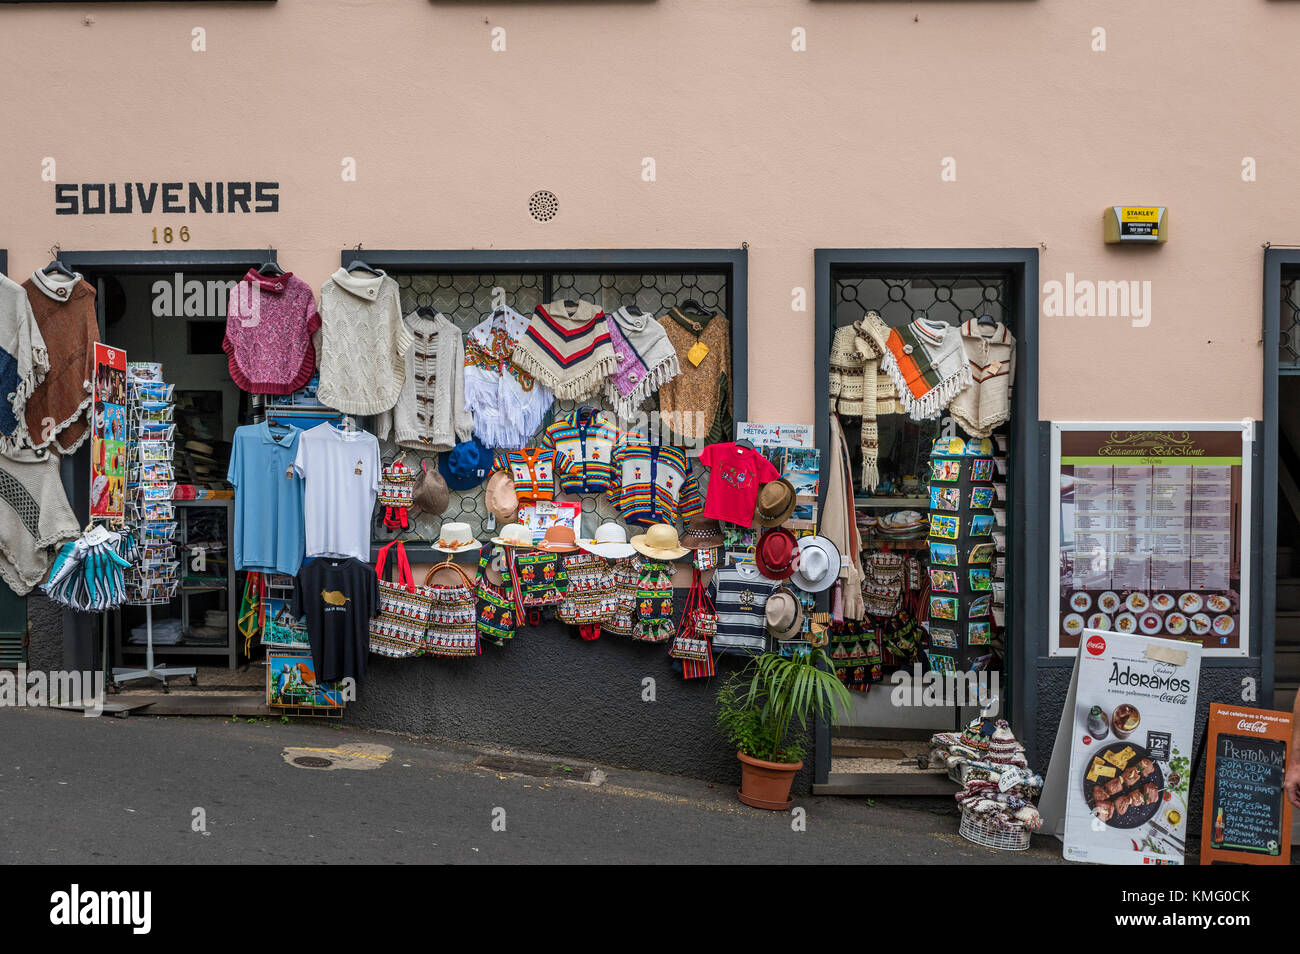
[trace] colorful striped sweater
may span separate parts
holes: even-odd
[[[569,467],[571,463],[563,452],[542,448],[531,448],[520,450],[501,450],[496,454],[492,473],[503,471],[510,474],[520,504],[554,500],[555,495],[555,477],[558,472]]]
[[[548,427],[542,439],[542,445],[562,452],[568,459],[568,466],[556,470],[562,492],[576,494],[608,492],[617,482],[612,460],[613,452],[623,436],[609,413],[591,407],[583,407],[571,412]]]
[[[689,460],[680,448],[666,445],[651,445],[642,441],[624,441],[615,448],[613,463],[619,482],[607,494],[626,522],[642,524],[666,523],[673,524],[699,514],[703,508],[703,500]]]

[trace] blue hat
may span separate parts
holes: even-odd
[[[485,480],[492,468],[494,455],[492,451],[484,446],[475,436],[468,441],[457,443],[453,449],[441,455],[439,469],[451,490],[460,491],[467,491],[479,485]]]

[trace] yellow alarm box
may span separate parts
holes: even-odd
[[[1104,212],[1104,241],[1108,244],[1133,243],[1158,244],[1167,242],[1167,208],[1155,206],[1110,206]]]

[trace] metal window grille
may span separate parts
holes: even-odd
[[[502,303],[527,316],[537,305],[562,298],[591,300],[608,313],[629,304],[657,317],[692,298],[704,308],[731,315],[731,291],[726,273],[643,273],[632,271],[574,271],[397,273],[390,271],[399,286],[404,315],[423,305],[440,311],[465,334]],[[468,493],[452,492],[446,513],[439,517],[421,515],[410,531],[415,538],[435,539],[442,520],[469,523],[478,539],[487,539],[484,524],[488,516],[481,486]],[[599,522],[618,519],[618,513],[603,496],[585,495],[581,498],[583,509],[583,532],[592,532]],[[557,400],[542,427],[575,408],[578,403]],[[407,450],[407,465],[418,467],[419,458],[428,458],[430,468],[436,465],[436,455]],[[386,442],[380,447],[385,465],[398,456],[402,449]],[[578,404],[608,408],[603,394],[596,394]],[[652,396],[645,409],[652,410],[657,406]]]
[[[838,272],[833,277],[834,329],[854,323],[870,310],[878,313],[890,327],[902,326],[920,317],[955,325],[986,315],[1001,323],[1011,324],[1015,313],[1014,286],[1011,276],[1002,272],[935,271],[928,269],[914,273],[894,267],[885,272],[859,270]],[[903,477],[915,477],[923,487],[928,481],[926,465],[933,440],[942,434],[958,433],[947,414],[935,421],[914,422],[901,415],[884,415],[878,418],[879,468],[882,479],[889,480],[899,489]],[[860,472],[861,456],[859,444],[861,427],[860,418],[842,419],[855,479]]]
[[[1279,373],[1286,375],[1300,375],[1300,285],[1295,277],[1283,278],[1280,308],[1279,335]]]

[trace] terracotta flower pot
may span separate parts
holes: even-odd
[[[753,758],[738,751],[737,756],[742,764],[742,784],[737,796],[742,802],[753,807],[771,810],[787,810],[794,804],[789,792],[795,775],[802,767],[804,762],[790,763],[776,763]]]

